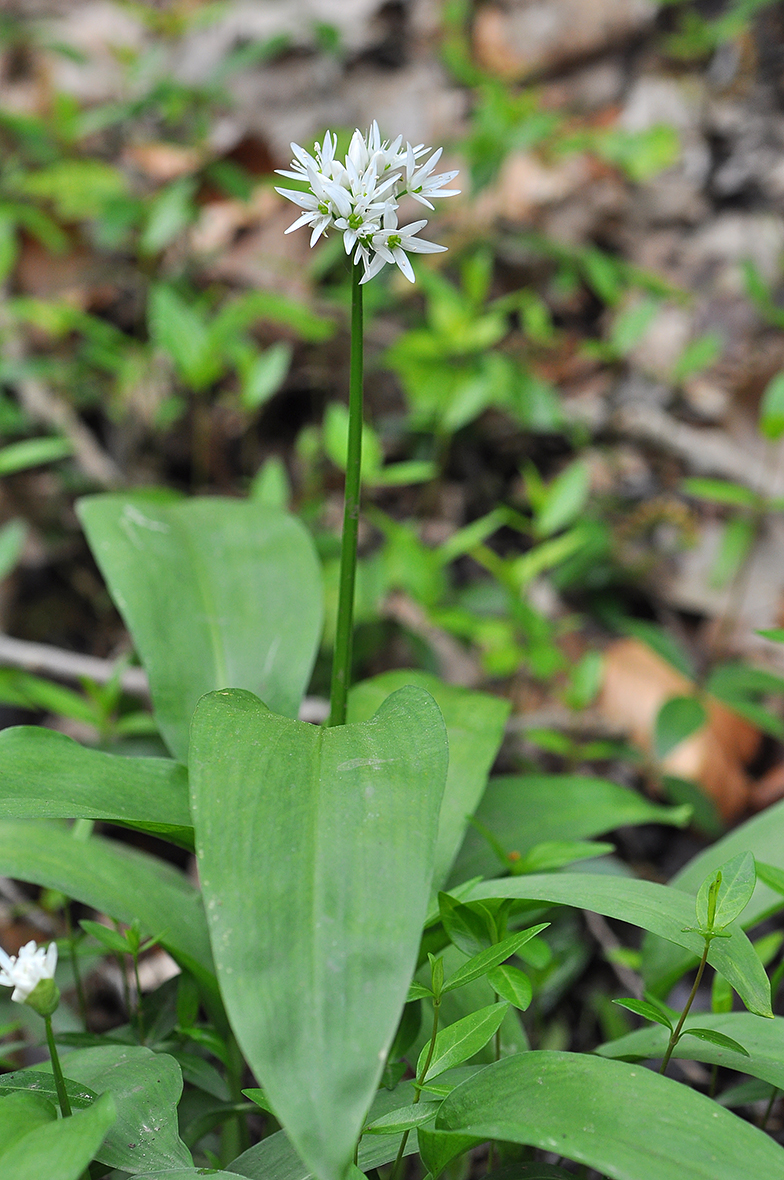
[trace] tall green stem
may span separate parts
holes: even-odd
[[[45,1016],[45,1023],[46,1035],[57,1095],[63,1117],[69,1117],[72,1113],[69,1099],[67,1093],[52,1028],[51,1016]]]
[[[416,1079],[417,1084],[419,1088],[423,1084],[432,1060],[438,1030],[440,1007],[440,1000],[434,998],[433,1005],[433,1023],[428,1053],[422,1069]],[[403,1134],[399,1148],[390,1176],[390,1180],[399,1180],[401,1170],[406,1147],[410,1132],[406,1130]],[[413,1101],[413,1105],[419,1104],[422,1091],[417,1087]]]
[[[363,271],[361,264],[354,262],[352,273],[352,298],[348,441],[343,529],[341,553],[338,611],[330,697],[329,726],[345,724],[347,697],[352,659],[353,619],[361,481],[361,458],[363,407],[363,309],[361,279]]]

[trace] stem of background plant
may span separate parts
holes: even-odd
[[[59,1104],[63,1117],[69,1117],[72,1113],[69,1099],[67,1093],[53,1033],[51,1016],[44,1016],[47,1042]]]
[[[348,440],[343,529],[341,551],[338,610],[330,698],[330,714],[328,724],[332,726],[345,724],[347,697],[352,662],[353,622],[361,480],[361,459],[363,408],[363,294],[360,282],[363,272],[361,264],[354,262],[352,270],[352,297]]]
[[[79,967],[77,947],[79,940],[75,932],[72,920],[70,900],[66,900],[63,911],[73,973],[78,1006],[85,1033],[89,1031],[87,1006],[80,966]]]
[[[240,1117],[228,1118],[221,1128],[221,1154],[225,1165],[235,1159],[250,1146],[250,1137],[246,1118]],[[245,1065],[243,1057],[233,1033],[227,1030],[225,1037],[227,1052],[227,1083],[232,1103],[238,1105],[243,1102],[242,1088]]]
[[[142,1002],[142,991],[140,981],[138,966],[138,953],[134,953],[132,956],[135,986],[136,1017],[137,1023],[137,1033],[140,1046],[144,1044],[144,1032]]]
[[[440,1006],[440,999],[433,999],[433,1023],[429,1048],[421,1073],[416,1079],[418,1087],[424,1082],[432,1060],[438,1029]],[[406,1131],[403,1135],[396,1159],[388,1180],[398,1180],[406,1147],[410,1132]],[[421,1097],[422,1090],[417,1087],[413,1101],[413,1105],[419,1104]]]
[[[676,1027],[672,1032],[669,1041],[659,1072],[664,1075],[669,1063],[672,1053],[680,1038],[682,1028],[694,1000],[704,972],[710,947],[710,939],[706,937],[704,950],[699,965],[692,988]]]

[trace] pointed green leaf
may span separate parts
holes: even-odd
[[[442,989],[443,994],[449,992],[487,974],[494,968],[518,952],[519,948],[547,927],[550,923],[543,923],[523,931],[518,931],[487,949],[475,955],[448,979]]]
[[[312,668],[321,627],[322,600],[319,568],[308,532],[294,517],[256,502],[213,498],[163,502],[150,496],[110,494],[81,499],[78,511],[90,545],[147,671],[159,729],[175,757],[186,763],[190,719],[199,697],[212,690],[231,686],[257,692],[272,710],[295,717]]]
[[[672,1031],[673,1025],[667,1016],[659,1009],[652,1004],[646,1001],[641,1001],[634,998],[616,998],[612,1002],[644,1018],[655,1022],[668,1028]]]
[[[405,670],[389,672],[357,685],[350,693],[348,715],[350,722],[368,719],[389,694],[406,684],[415,684],[432,695],[441,710],[448,734],[450,755],[449,766],[439,822],[434,885],[439,888],[443,885],[465,834],[469,816],[473,814],[485,790],[488,775],[499,749],[510,707],[509,702],[500,698],[443,683],[436,677],[422,672]]]
[[[468,1060],[481,1050],[497,1031],[508,1009],[508,1003],[500,1002],[488,1006],[470,1014],[439,1032],[436,1037],[435,1046],[425,1079],[427,1081]],[[416,1069],[416,1077],[420,1077],[430,1050],[429,1042],[422,1048]]]
[[[524,1011],[529,1007],[532,999],[532,983],[528,976],[521,970],[508,964],[503,964],[493,969],[487,977],[490,985],[501,998],[509,1002],[517,1009]]]
[[[520,1143],[555,1153],[624,1180],[745,1180],[753,1175],[778,1180],[784,1179],[784,1150],[764,1133],[719,1106],[708,1097],[642,1067],[583,1054],[537,1051],[500,1060],[456,1088],[445,1100],[438,1115],[435,1130]]]
[[[645,823],[668,823],[682,826],[688,822],[691,812],[689,807],[670,808],[651,803],[637,792],[604,780],[575,775],[527,775],[492,778],[476,812],[476,819],[497,838],[506,853],[517,852],[524,856],[537,845],[548,842],[586,840],[625,825]],[[476,876],[495,876],[502,870],[499,858],[479,831],[469,828],[451,879],[454,883]]]
[[[472,956],[481,953],[493,945],[497,936],[494,923],[488,911],[483,906],[471,907],[462,904],[445,892],[438,895],[439,916],[448,937],[463,953]]]
[[[214,692],[199,702],[192,726],[191,795],[200,874],[221,990],[237,1037],[276,1114],[300,1154],[322,1180],[337,1180],[344,1175],[391,1045],[415,965],[431,881],[438,816],[446,773],[447,749],[443,722],[433,698],[419,688],[407,687],[391,695],[369,722],[323,729],[275,715],[249,692]]]
[[[22,1092],[31,1093],[43,1098],[56,1105],[58,1103],[56,1086],[52,1075],[38,1070],[26,1069],[0,1075],[0,1092]],[[72,1109],[85,1108],[91,1105],[97,1097],[95,1091],[66,1078],[65,1086]]]
[[[695,1027],[690,1027],[682,1033],[683,1036],[688,1035],[710,1043],[727,1050],[738,1053],[746,1057],[750,1056],[749,1052],[737,1041],[715,1030]]]
[[[714,924],[718,928],[722,928],[738,918],[750,901],[756,885],[756,869],[754,856],[749,852],[739,854],[720,867],[722,879],[717,892]]]
[[[414,1128],[433,1119],[441,1104],[439,1101],[425,1101],[418,1104],[406,1106],[375,1119],[364,1127],[363,1134],[383,1135],[400,1133]]]
[[[561,874],[546,874],[487,881],[473,887],[465,900],[469,901],[490,898],[515,898],[565,904],[595,911],[656,933],[699,956],[704,948],[704,940],[696,932],[685,929],[693,924],[693,901],[678,890],[651,882],[610,875],[569,872]],[[771,1016],[769,981],[760,961],[747,937],[739,927],[733,927],[728,938],[717,938],[712,941],[707,961],[725,976],[751,1011],[763,1016]]]
[[[0,818],[82,818],[183,828],[190,827],[187,775],[181,764],[162,758],[118,756],[86,748],[65,735],[39,726],[20,726],[0,730]]]
[[[80,1180],[84,1170],[93,1159],[115,1118],[114,1103],[109,1093],[103,1095],[89,1108],[75,1112],[72,1117],[58,1120],[32,1130],[3,1153],[1,1160],[3,1175],[19,1180]]]

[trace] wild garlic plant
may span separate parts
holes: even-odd
[[[511,706],[499,696],[449,685],[419,670],[395,670],[349,687],[362,428],[362,286],[390,262],[412,279],[411,255],[444,249],[418,236],[426,222],[398,223],[404,194],[432,209],[432,198],[453,195],[454,172],[435,173],[441,152],[383,139],[375,123],[339,161],[331,132],[310,153],[297,146],[287,176],[304,187],[281,190],[303,210],[291,228],[309,226],[313,243],[332,230],[341,233],[353,273],[349,449],[330,725],[322,728],[298,719],[322,634],[323,585],[313,539],[296,516],[256,500],[129,491],[84,497],[77,507],[87,538],[147,673],[156,725],[168,756],[107,753],[35,725],[0,730],[0,873],[55,890],[126,925],[126,936],[82,924],[96,946],[140,952],[142,932],[169,951],[181,974],[144,999],[144,1020],[106,1038],[70,1032],[61,1075],[50,1021],[58,1001],[54,951],[27,945],[17,957],[0,956],[0,982],[45,1017],[54,1079],[44,1069],[0,1074],[0,1175],[75,1180],[85,1175],[187,1180],[205,1173],[251,1180],[347,1180],[392,1164],[391,1180],[400,1180],[415,1149],[432,1180],[473,1147],[499,1140],[506,1160],[557,1178],[575,1173],[533,1157],[537,1150],[624,1180],[784,1180],[784,1149],[710,1097],[634,1062],[687,1055],[781,1085],[780,1036],[762,957],[739,924],[767,918],[784,892],[784,804],[769,810],[692,860],[672,888],[600,863],[613,847],[590,839],[627,824],[688,822],[688,809],[662,807],[619,785],[579,776],[489,778]],[[541,912],[595,911],[645,930],[640,983],[660,1004],[627,999],[625,1008],[654,1022],[585,1054],[532,1047],[517,1014],[528,1008],[552,954]],[[699,979],[678,1022],[661,1004],[675,979],[713,966],[749,1011],[716,1010],[691,1024]],[[112,836],[119,824],[196,853],[197,876]],[[502,856],[474,840],[468,825],[486,795],[501,817],[490,834]],[[89,832],[56,822],[87,820]],[[588,856],[594,871],[573,871]]]

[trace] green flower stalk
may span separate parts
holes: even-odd
[[[404,149],[402,135],[393,141],[383,141],[375,120],[366,135],[355,130],[345,160],[336,160],[337,137],[327,131],[321,144],[316,143],[312,154],[292,142],[293,161],[289,170],[278,170],[281,175],[305,185],[305,189],[276,188],[278,192],[300,208],[301,213],[286,233],[307,225],[311,230],[311,247],[333,227],[342,234],[346,254],[352,257],[352,294],[349,426],[344,516],[339,587],[339,599],[330,701],[329,725],[344,724],[351,666],[360,492],[363,385],[363,319],[362,286],[392,262],[411,283],[416,279],[408,255],[442,252],[447,248],[416,236],[428,223],[424,218],[399,227],[398,203],[405,195],[432,210],[431,198],[457,195],[459,190],[446,188],[458,172],[433,173],[443,151],[407,143]]]
[[[58,954],[56,942],[50,943],[47,949],[32,940],[21,948],[17,956],[10,956],[0,948],[0,985],[14,988],[11,997],[12,1001],[27,1004],[45,1020],[46,1035],[58,1098],[63,1117],[71,1116],[71,1110],[53,1033],[51,1018],[59,1004],[60,992],[54,980]]]

